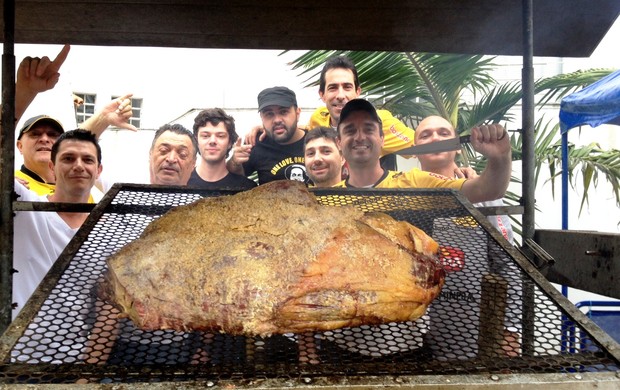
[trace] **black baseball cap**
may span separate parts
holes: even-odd
[[[353,99],[346,103],[341,112],[340,117],[339,123],[341,123],[353,112],[362,111],[366,112],[370,114],[372,119],[376,122],[381,126],[382,122],[378,115],[376,110],[371,103],[364,99]]]
[[[258,112],[262,111],[265,107],[275,105],[275,106],[286,107],[297,106],[297,102],[295,93],[287,87],[278,86],[274,87],[265,89],[258,94]]]
[[[59,121],[53,118],[46,115],[38,115],[27,120],[24,124],[20,131],[17,139],[20,140],[24,133],[30,131],[34,126],[39,124],[46,123],[57,129],[60,133],[64,133],[64,129]]]

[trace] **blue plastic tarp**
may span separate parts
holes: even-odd
[[[620,125],[620,69],[579,91],[565,97],[561,100],[560,113],[560,126],[562,134],[566,133],[569,129],[582,125],[587,125],[594,127],[604,124],[613,124]]]
[[[567,96],[562,99],[560,109],[560,127],[562,136],[561,145],[563,167],[568,167],[568,131],[572,128],[582,125],[587,125],[594,127],[604,124],[611,124],[620,125],[620,69],[579,91]],[[562,169],[562,229],[568,229],[568,169]]]

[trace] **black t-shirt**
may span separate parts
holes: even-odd
[[[228,188],[233,189],[241,189],[245,190],[253,188],[257,186],[255,182],[243,176],[229,172],[224,178],[214,182],[210,182],[203,180],[194,168],[187,185],[204,189],[224,189]]]
[[[243,164],[244,172],[249,175],[256,171],[258,175],[259,184],[264,184],[276,180],[294,180],[301,181],[308,185],[309,181],[304,164],[304,138],[291,144],[283,145],[279,144],[267,137],[262,141],[256,140],[255,146],[252,148],[249,161]]]

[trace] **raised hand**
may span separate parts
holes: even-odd
[[[133,96],[130,92],[118,98],[112,100],[86,120],[80,127],[89,130],[99,138],[104,131],[110,126],[113,126],[133,131],[139,130],[128,122],[132,115],[131,97]]]
[[[259,133],[260,135],[258,141],[261,142],[265,139],[266,135],[266,133],[263,126],[261,125],[257,125],[252,128],[248,134],[246,134],[244,141],[245,144],[254,146],[256,142],[256,138]]]
[[[132,111],[131,98],[134,94],[129,93],[111,101],[103,110],[107,118],[109,125],[133,131],[137,131],[137,128],[129,123],[129,121],[132,116]]]
[[[41,58],[35,57],[25,57],[20,64],[17,70],[15,97],[15,118],[17,122],[31,103],[39,93],[52,89],[56,85],[59,80],[60,75],[59,71],[66,59],[70,50],[70,45],[65,45],[53,61],[45,56]]]
[[[499,124],[492,124],[490,125],[483,125],[473,128],[471,132],[471,143],[474,149],[489,159],[498,158],[505,158],[506,156],[510,156],[511,149],[510,140],[505,129]]]
[[[41,58],[35,57],[25,57],[20,64],[17,73],[17,84],[18,88],[24,88],[32,92],[37,93],[43,92],[52,89],[58,82],[60,75],[59,71],[66,59],[70,50],[70,45],[64,45],[62,49],[52,62],[47,56]]]

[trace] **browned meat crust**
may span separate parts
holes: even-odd
[[[127,245],[109,259],[104,292],[139,327],[145,329],[205,330],[239,334],[264,336],[280,333],[328,330],[348,326],[414,320],[423,315],[429,303],[438,295],[444,280],[444,272],[436,258],[438,245],[422,231],[409,224],[380,213],[365,214],[354,207],[332,207],[319,205],[314,197],[303,185],[290,181],[272,182],[233,196],[207,198],[174,209],[149,225],[140,238]]]

